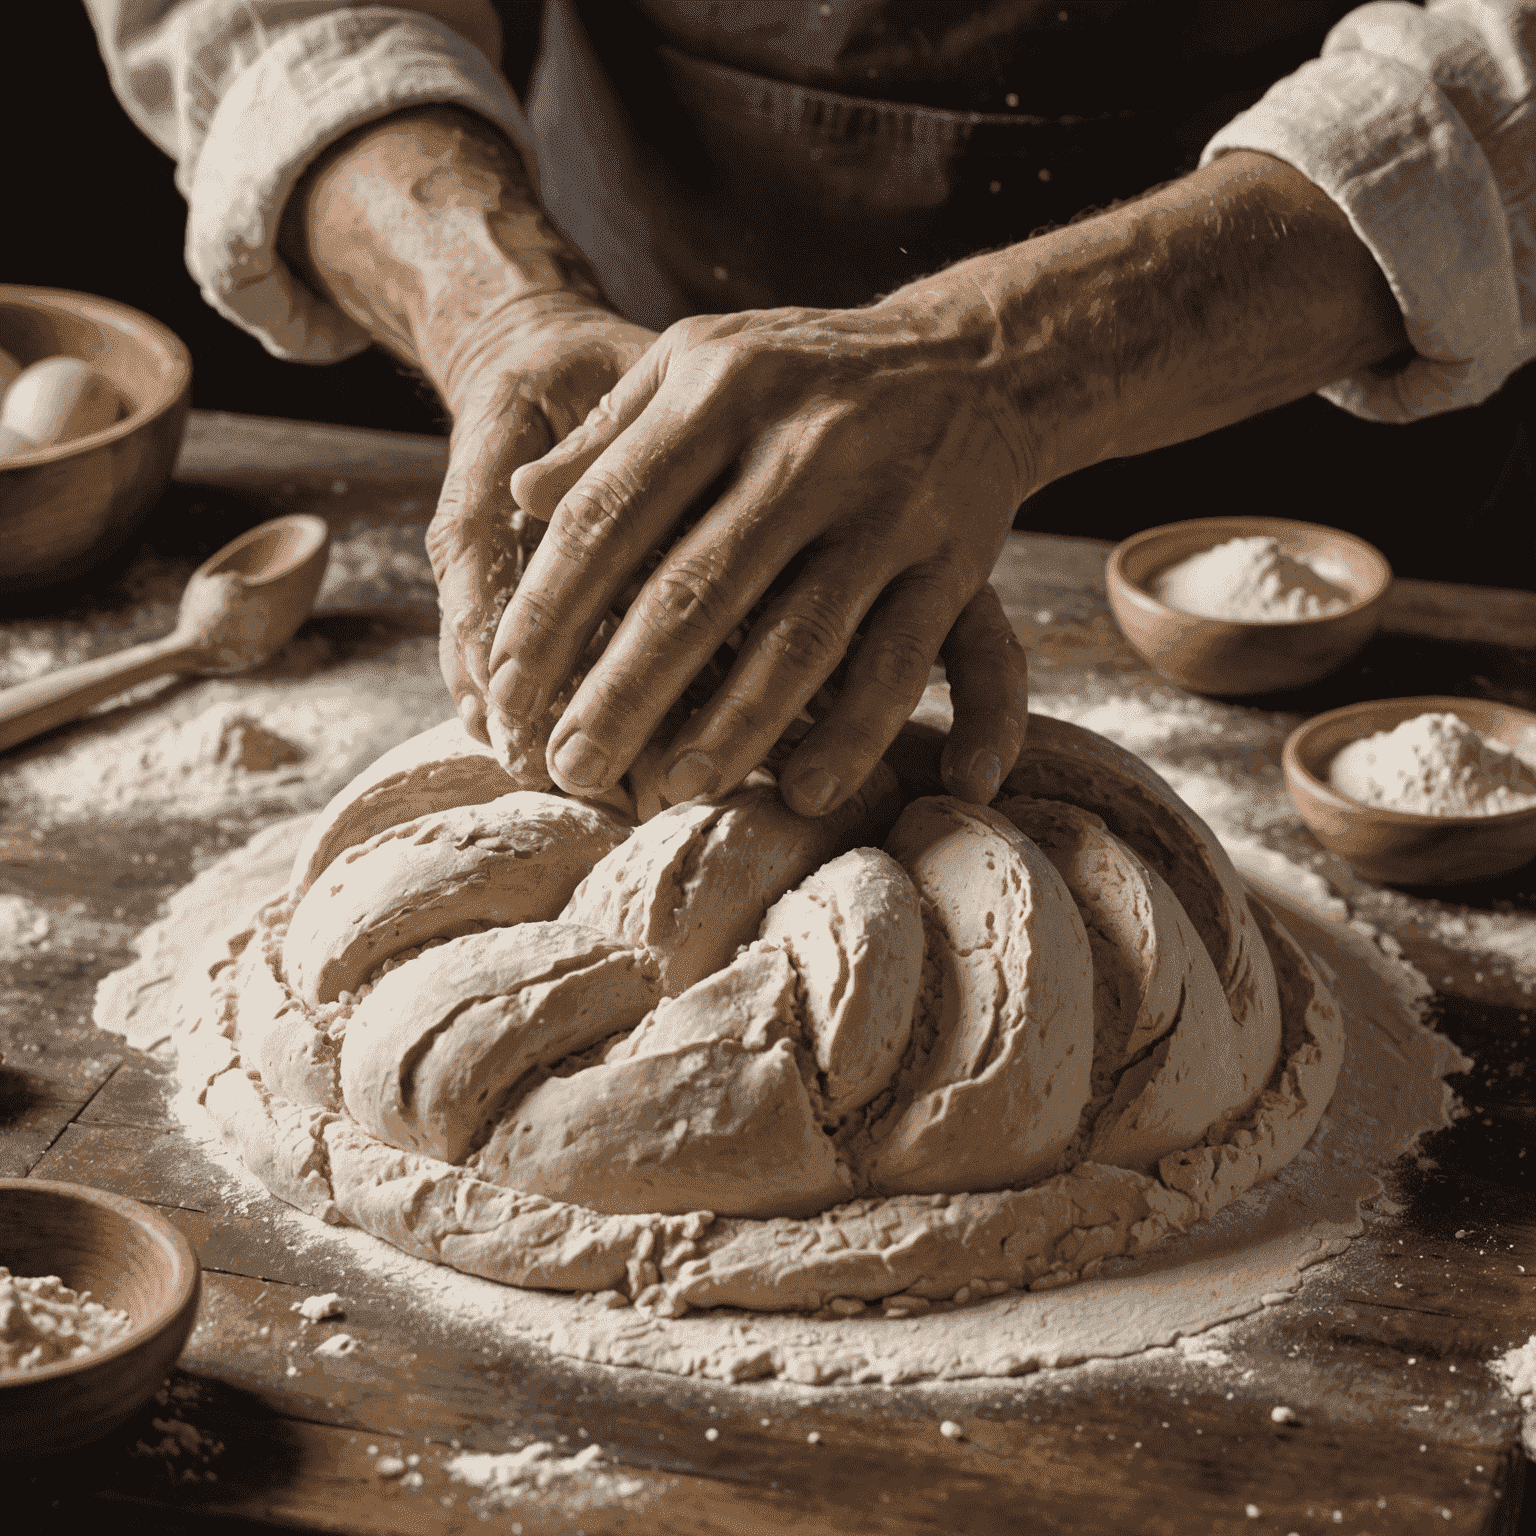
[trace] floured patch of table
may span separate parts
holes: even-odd
[[[518,1290],[453,1275],[456,1302],[576,1358],[738,1380],[772,1376],[809,1383],[1007,1375],[1088,1358],[1124,1356],[1252,1311],[1298,1286],[1303,1268],[1340,1248],[1359,1227],[1358,1204],[1380,1189],[1376,1173],[1424,1132],[1445,1124],[1449,1100],[1441,1078],[1460,1063],[1456,1051],[1418,1022],[1423,988],[1412,972],[1273,895],[1271,900],[1341,1002],[1347,1046],[1331,1109],[1290,1165],[1181,1234],[1165,1221],[1156,1247],[1131,1259],[1110,1257],[1076,1285],[1058,1284],[1093,1264],[1094,1229],[1122,1224],[1129,1211],[1093,1209],[1058,1185],[1047,1248],[1054,1263],[1029,1271],[1042,1249],[1023,1202],[1042,1189],[985,1196],[896,1196],[858,1203],[846,1216],[744,1223],[700,1217],[606,1218],[606,1244],[548,1200],[533,1201],[473,1180],[460,1180],[430,1256],[499,1274],[495,1235],[520,1214],[550,1227],[543,1274],[523,1272]],[[175,1021],[177,981],[205,988],[223,929],[277,887],[307,824],[298,820],[273,829],[181,893],[166,921],[145,936],[142,961],[104,985],[97,1021],[143,1042],[167,1035]],[[335,1219],[336,1152],[359,1159],[354,1189],[347,1217],[421,1253],[397,1214],[434,1183],[433,1168],[405,1153],[361,1149],[344,1125],[324,1139],[331,1166],[289,1161],[284,1198]],[[885,1233],[867,1249],[888,1272],[871,1289],[880,1305],[863,1305],[847,1283],[845,1219]],[[816,1309],[808,1315],[746,1311],[724,1303],[766,1304],[763,1296],[730,1289],[732,1274],[763,1273],[763,1244],[777,1251],[787,1289],[766,1303]],[[316,1146],[312,1112],[287,1114],[289,1150]],[[399,1252],[390,1261],[440,1292],[443,1270]],[[591,1271],[584,1297],[549,1294],[527,1286],[580,1283],[582,1265]],[[925,1285],[937,1245],[951,1278],[941,1286]],[[1146,1200],[1128,1169],[1120,1204]],[[207,1065],[194,1069],[183,1044],[183,1075],[208,1081]],[[1289,1062],[1302,1021],[1292,1010]],[[361,1233],[336,1232],[332,1242],[365,1242]],[[967,1258],[957,1281],[956,1243]]]

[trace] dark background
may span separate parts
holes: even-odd
[[[443,434],[447,420],[430,389],[376,349],[341,364],[312,366],[279,360],[205,304],[183,265],[185,211],[169,159],[134,126],[112,94],[88,19],[78,0],[30,7],[0,94],[0,127],[10,148],[1,280],[87,291],[122,300],[168,324],[189,346],[194,360],[194,404],[199,408]],[[1380,546],[1401,575],[1536,589],[1536,483],[1530,446],[1536,441],[1536,364],[1518,373],[1489,404],[1399,428],[1360,421],[1314,396],[1192,443],[1096,466],[1048,487],[1025,504],[1017,525],[1046,531],[1117,539],[1146,526],[1202,515],[1275,515],[1347,527]]]
[[[7,56],[0,112],[3,140],[9,147],[1,281],[80,290],[123,301],[157,318],[178,334],[193,354],[195,407],[420,432],[447,432],[446,420],[434,394],[376,349],[337,365],[311,366],[279,360],[206,304],[185,267],[182,251],[187,206],[173,183],[174,163],[135,126],[114,97],[88,16],[78,0],[49,0],[27,9],[26,35]]]

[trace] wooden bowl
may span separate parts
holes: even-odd
[[[129,1313],[133,1328],[122,1341],[84,1357],[0,1377],[0,1458],[36,1457],[92,1441],[123,1423],[149,1399],[173,1367],[192,1328],[200,1293],[200,1267],[188,1240],[160,1215],[138,1201],[78,1185],[29,1179],[0,1179],[0,1263],[18,1276],[56,1275],[75,1291],[89,1290],[94,1300]]]
[[[1376,632],[1393,574],[1387,561],[1373,546],[1348,533],[1320,525],[1275,518],[1230,517],[1189,520],[1145,530],[1121,542],[1110,554],[1105,574],[1109,602],[1121,629],[1134,649],[1162,674],[1194,691],[1219,696],[1271,693],[1301,687],[1328,675],[1357,654]],[[1232,538],[1270,536],[1291,557],[1325,555],[1344,567],[1354,602],[1339,614],[1285,622],[1243,622],[1197,616],[1168,606],[1152,595],[1152,582],[1169,567]]]
[[[186,347],[166,326],[125,305],[83,293],[0,284],[0,345],[25,366],[51,355],[68,354],[91,364],[115,385],[127,408],[124,417],[102,431],[0,460],[0,592],[35,588],[78,575],[107,559],[134,535],[170,480],[190,405],[191,359]]]
[[[1301,817],[1325,845],[1342,855],[1356,871],[1376,882],[1413,885],[1455,884],[1490,879],[1517,869],[1536,857],[1536,807],[1486,816],[1440,816],[1394,811],[1363,804],[1330,787],[1326,779],[1331,761],[1343,747],[1427,712],[1453,713],[1486,739],[1514,748],[1536,741],[1536,714],[1494,702],[1442,696],[1422,696],[1360,703],[1318,715],[1294,731],[1285,743],[1282,760],[1288,789]]]

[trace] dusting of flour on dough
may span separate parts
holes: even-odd
[[[1296,1292],[1304,1268],[1340,1250],[1360,1227],[1359,1203],[1381,1192],[1376,1172],[1428,1131],[1447,1122],[1450,1099],[1440,1077],[1463,1064],[1459,1053],[1417,1019],[1427,989],[1421,977],[1337,925],[1319,926],[1285,905],[1281,913],[1346,1001],[1350,1043],[1335,1098],[1312,1143],[1291,1166],[1209,1221],[1133,1261],[1111,1261],[1096,1279],[1059,1289],[940,1301],[898,1320],[870,1307],[853,1316],[821,1318],[709,1308],[671,1319],[599,1296],[571,1296],[509,1287],[414,1257],[351,1227],[328,1226],[273,1199],[221,1139],[185,1084],[172,1107],[203,1154],[223,1175],[229,1206],[267,1220],[318,1274],[365,1273],[429,1315],[472,1327],[481,1338],[534,1344],[578,1360],[726,1381],[776,1381],[784,1387],[1019,1376],[1095,1360],[1123,1360],[1263,1309],[1264,1297]],[[140,937],[141,965],[110,977],[98,999],[98,1024],[146,1042],[165,1037],[177,1008],[174,983],[197,978],[192,960],[219,919],[234,921],[279,885],[310,819],[278,823],[174,897],[163,921]],[[153,1001],[137,1012],[128,1004],[145,996]]]

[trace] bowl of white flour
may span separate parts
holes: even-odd
[[[1368,879],[1397,884],[1450,884],[1489,879],[1521,867],[1536,856],[1536,713],[1489,701],[1438,695],[1363,702],[1314,717],[1292,733],[1282,753],[1286,782],[1299,813],[1318,837]]]
[[[1324,677],[1352,658],[1375,635],[1392,575],[1388,562],[1373,546],[1350,534],[1320,525],[1274,518],[1229,517],[1195,519],[1145,530],[1120,543],[1109,556],[1105,582],[1111,607],[1129,643],[1162,674],[1198,692],[1220,696],[1269,693],[1300,687]]]
[[[200,1293],[200,1267],[188,1240],[159,1213],[133,1199],[74,1184],[23,1178],[0,1180],[0,1460],[29,1459],[90,1443],[124,1422],[147,1402],[175,1363],[193,1326]]]

